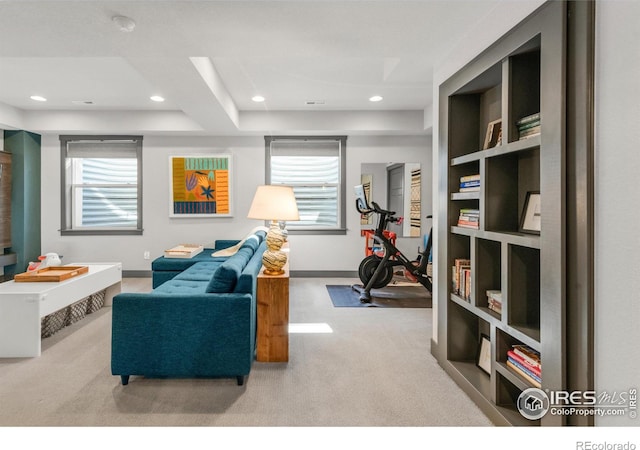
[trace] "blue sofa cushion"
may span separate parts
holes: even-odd
[[[173,279],[164,283],[152,291],[153,293],[168,294],[178,294],[182,295],[187,294],[200,294],[205,293],[208,283],[207,281],[179,280]]]
[[[261,241],[256,235],[250,235],[245,241],[240,248],[248,248],[254,253],[260,245]]]
[[[223,262],[221,261],[216,261],[212,262],[200,262],[195,264],[179,274],[172,279],[179,280],[204,281],[210,282],[211,278],[214,273]]]
[[[226,293],[233,292],[238,279],[244,268],[255,252],[247,247],[242,247],[237,253],[230,257],[217,268],[210,280],[206,289],[206,293]]]

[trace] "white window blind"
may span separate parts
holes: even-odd
[[[291,230],[302,229],[330,230],[342,228],[342,157],[344,151],[341,140],[287,140],[271,140],[269,149],[270,171],[270,184],[281,184],[293,187],[296,198],[300,216],[300,221],[287,222],[287,228]]]
[[[121,232],[141,231],[141,193],[140,142],[136,140],[78,140],[66,142],[64,149],[64,194],[63,231],[105,232]]]

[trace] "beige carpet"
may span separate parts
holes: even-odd
[[[429,350],[432,325],[432,309],[367,309],[333,308],[324,284],[355,283],[350,279],[295,279],[291,281],[290,302],[290,323],[323,323],[331,327],[332,333],[291,334],[290,339],[290,361],[286,363],[255,363],[244,387],[237,387],[235,380],[151,379],[132,377],[129,386],[121,386],[119,378],[110,374],[110,308],[105,308],[43,341],[43,354],[40,358],[0,359],[0,426],[121,426],[128,427],[165,426],[228,427],[245,426],[372,427],[487,426],[491,423],[438,365]],[[149,290],[150,280],[127,280],[122,290]]]

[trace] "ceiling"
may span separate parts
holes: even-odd
[[[464,38],[469,29],[492,13],[501,0],[345,1],[39,1],[0,1],[0,127],[28,129],[40,133],[118,131],[170,132],[204,134],[241,134],[245,133],[331,131],[341,127],[357,131],[427,133],[430,127],[423,121],[425,109],[431,109],[434,67]],[[129,16],[136,24],[132,32],[122,32],[111,18],[118,15]],[[150,95],[162,95],[166,100],[160,104],[149,100]],[[266,98],[263,103],[254,103],[250,98],[258,93]],[[32,94],[46,97],[46,103],[29,99]],[[375,104],[367,99],[376,94],[384,98]]]

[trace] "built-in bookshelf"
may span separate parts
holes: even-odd
[[[439,130],[440,174],[446,174],[446,183],[441,183],[438,229],[438,340],[434,353],[443,367],[495,423],[515,425],[562,425],[565,419],[548,414],[534,421],[524,417],[517,409],[518,397],[528,388],[559,390],[565,388],[565,298],[564,171],[564,58],[566,6],[562,1],[546,4],[440,86],[440,126]],[[487,337],[490,342],[491,365],[488,371],[478,365],[479,348]],[[521,361],[514,349],[525,349],[540,360]]]

